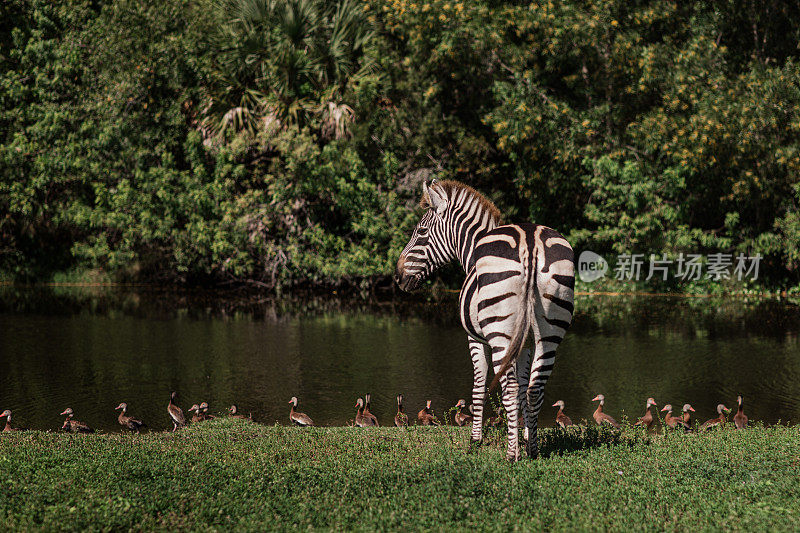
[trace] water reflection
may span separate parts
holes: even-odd
[[[75,409],[76,417],[104,430],[118,430],[114,408],[122,400],[153,429],[170,427],[166,412],[170,389],[179,391],[179,405],[185,408],[204,400],[221,413],[232,402],[264,423],[287,422],[289,397],[299,396],[302,410],[324,425],[342,425],[353,419],[355,398],[371,391],[375,412],[384,424],[392,422],[395,394],[403,392],[412,416],[430,398],[438,414],[471,391],[471,369],[464,334],[458,322],[453,295],[434,301],[376,301],[344,305],[343,301],[312,299],[274,300],[248,294],[122,290],[12,289],[0,288],[0,409],[13,408],[17,425],[39,428],[58,428],[62,419],[58,414],[67,407]],[[773,422],[800,419],[800,322],[796,305],[784,301],[657,298],[582,297],[577,301],[575,323],[565,340],[546,393],[548,405],[562,398],[573,421],[591,417],[591,398],[598,393],[606,394],[606,410],[615,417],[642,415],[645,398],[653,395],[660,405],[692,403],[699,419],[711,418],[719,401],[734,407],[736,394],[744,394],[751,419]],[[551,426],[556,410],[545,406],[541,423]]]

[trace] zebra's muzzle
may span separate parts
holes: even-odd
[[[403,274],[404,275],[396,275],[395,280],[397,284],[403,291],[407,292],[411,292],[417,289],[420,284],[420,279],[416,276],[411,276]]]
[[[406,292],[410,292],[416,290],[419,286],[421,282],[420,276],[408,273],[404,267],[405,260],[402,256],[398,264],[395,274],[394,279],[400,289]]]

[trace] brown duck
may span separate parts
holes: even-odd
[[[186,424],[186,420],[183,412],[174,402],[177,396],[176,391],[171,393],[170,401],[168,405],[167,410],[169,416],[174,425],[173,432],[177,430],[180,427],[184,427]]]
[[[593,414],[594,419],[598,425],[602,425],[603,423],[607,423],[613,427],[618,429],[622,426],[614,419],[610,416],[603,412],[604,400],[604,395],[600,394],[591,400],[600,402],[597,408]]]
[[[364,416],[370,421],[371,425],[376,427],[380,426],[377,417],[370,411],[371,401],[371,393],[365,394]]]
[[[680,416],[677,417],[672,415],[673,409],[672,404],[666,404],[660,411],[666,411],[664,422],[668,428],[674,429],[679,428],[689,429],[688,424],[684,422]]]
[[[229,413],[229,417],[232,418],[248,420],[252,421],[252,413],[250,413],[246,416],[238,413],[238,408],[236,404],[234,404],[228,409]]]
[[[398,427],[406,427],[408,424],[408,416],[404,413],[403,406],[403,395],[398,393],[397,398],[397,405],[398,409],[396,414],[394,418],[395,425]]]
[[[719,416],[706,421],[700,427],[701,430],[706,430],[719,425],[724,425],[727,421],[726,417],[726,413],[731,410],[722,404],[718,404],[717,411]]]
[[[454,416],[454,421],[457,425],[461,427],[472,424],[473,421],[472,406],[469,406],[469,414],[462,412],[467,407],[464,399],[460,399],[455,406],[456,412]]]
[[[200,408],[198,404],[193,404],[188,410],[189,413],[195,412],[190,420],[191,423],[197,423],[205,420],[200,411]]]
[[[418,412],[418,423],[422,425],[439,425],[438,420],[434,416],[431,407],[431,400],[427,400],[426,407]]]
[[[94,433],[94,429],[82,422],[73,419],[74,414],[72,408],[68,408],[61,413],[67,417],[62,425],[62,429],[68,432],[75,433]]]
[[[637,422],[633,425],[638,426],[646,426],[647,429],[649,429],[653,426],[654,419],[653,415],[650,409],[651,406],[657,406],[657,404],[653,398],[648,398],[646,404],[646,412],[644,416],[639,418]]]
[[[296,411],[296,408],[299,403],[297,397],[293,397],[289,402],[292,406],[289,417],[291,422],[297,426],[306,427],[313,426],[314,424],[312,420],[309,416],[304,413]]]
[[[556,416],[556,420],[557,424],[563,428],[574,425],[571,420],[564,412],[565,404],[563,400],[559,400],[553,404],[553,407],[559,407],[559,410]]]
[[[217,417],[214,415],[209,413],[209,406],[206,402],[202,402],[199,406],[199,411],[201,415],[202,415],[204,420],[209,420],[214,419]]]
[[[118,416],[118,420],[119,424],[128,429],[139,433],[141,428],[145,426],[145,425],[142,421],[131,416],[127,416],[127,405],[125,402],[121,402],[114,410],[121,410]]]
[[[375,427],[374,420],[366,416],[365,411],[365,403],[362,398],[358,398],[355,405],[357,411],[354,422],[356,427]]]
[[[745,429],[747,426],[748,418],[743,409],[743,398],[740,394],[737,398],[738,406],[737,412],[733,418],[737,430],[738,429]]]
[[[691,429],[691,416],[690,412],[695,412],[695,409],[688,403],[683,406],[682,410],[683,414],[682,415],[682,421],[687,429]]]
[[[6,422],[2,432],[6,432],[19,431],[22,429],[20,428],[16,428],[12,427],[11,422],[12,410],[6,410],[0,413],[0,418],[6,418]]]

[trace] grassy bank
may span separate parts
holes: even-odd
[[[0,529],[179,529],[238,528],[251,530],[304,528],[381,529],[587,529],[692,530],[714,528],[753,530],[797,530],[800,525],[800,428],[792,427],[757,428],[744,432],[726,430],[703,435],[646,436],[630,429],[619,436],[591,429],[583,435],[545,429],[542,448],[548,458],[509,465],[495,445],[487,445],[473,453],[465,453],[466,432],[456,428],[359,431],[353,428],[301,429],[263,426],[221,419],[173,434],[113,435],[70,435],[34,432],[0,437]]]

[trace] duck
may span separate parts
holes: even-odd
[[[719,416],[706,421],[700,427],[701,430],[706,430],[719,425],[724,425],[727,420],[725,414],[731,410],[722,404],[718,404],[717,411]]]
[[[747,427],[748,419],[747,415],[743,412],[743,398],[740,394],[738,397],[737,395],[738,408],[736,413],[733,418],[735,425],[736,429],[744,429]]]
[[[146,425],[142,421],[131,416],[127,416],[127,405],[125,402],[121,402],[114,410],[121,410],[118,416],[118,421],[122,426],[139,433],[141,428]]]
[[[230,418],[234,418],[248,420],[252,420],[252,413],[250,413],[246,416],[238,413],[238,408],[236,404],[233,404],[228,410]]]
[[[683,414],[682,415],[682,421],[688,430],[691,428],[691,416],[690,412],[695,412],[695,410],[690,404],[686,403],[682,409]]]
[[[190,422],[194,424],[205,420],[206,419],[201,412],[199,404],[193,404],[188,410],[189,413],[194,412]]]
[[[646,426],[647,429],[649,429],[653,426],[654,419],[653,415],[650,409],[651,406],[657,406],[656,401],[652,397],[647,399],[646,406],[646,412],[644,416],[640,417],[634,425],[637,426]]]
[[[214,419],[217,417],[214,415],[209,413],[209,405],[204,400],[199,406],[199,411],[204,420],[209,420]]]
[[[177,393],[173,391],[171,394],[169,403],[167,409],[168,414],[174,426],[173,428],[173,432],[177,430],[180,427],[184,427],[186,424],[186,420],[183,412],[174,402],[177,396]]]
[[[664,422],[668,428],[675,429],[679,427],[683,427],[685,429],[689,429],[688,423],[684,422],[684,420],[680,417],[672,416],[673,408],[671,404],[666,404],[661,410],[662,412],[666,411]]]
[[[455,406],[456,412],[454,416],[454,421],[458,426],[462,427],[473,423],[473,409],[471,405],[469,407],[469,414],[463,412],[463,409],[467,407],[464,399],[460,399]]]
[[[552,405],[554,407],[559,407],[559,410],[556,416],[556,421],[559,426],[563,428],[574,425],[569,417],[564,414],[565,403],[563,400],[559,400]]]
[[[408,416],[404,413],[403,406],[403,394],[398,394],[396,398],[397,404],[398,409],[394,419],[396,427],[406,427],[408,424]]]
[[[357,411],[354,422],[357,427],[374,427],[375,425],[374,420],[366,416],[365,411],[365,403],[362,398],[358,398],[355,405]]]
[[[431,400],[427,400],[426,407],[418,412],[418,422],[422,425],[439,425],[438,420],[434,416],[432,412],[431,405]]]
[[[607,414],[603,412],[604,401],[605,399],[604,395],[599,394],[591,401],[598,401],[600,402],[597,408],[593,414],[594,419],[598,425],[602,425],[603,423],[607,423],[613,427],[618,429],[622,426],[613,418]]]
[[[61,414],[67,417],[62,425],[62,429],[68,432],[75,433],[94,433],[94,429],[82,422],[73,419],[74,413],[72,408],[66,408]]]
[[[364,416],[370,420],[372,426],[378,427],[380,425],[376,416],[370,411],[371,397],[371,393],[366,393],[365,395]]]
[[[23,429],[19,428],[15,428],[11,426],[11,421],[12,411],[7,409],[0,414],[0,418],[6,418],[6,423],[2,431],[2,432],[6,432],[19,431]]]
[[[302,427],[315,426],[312,420],[307,414],[296,411],[296,408],[299,403],[297,397],[292,397],[289,402],[292,406],[289,417],[291,422],[296,425]]]

